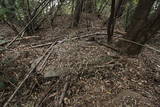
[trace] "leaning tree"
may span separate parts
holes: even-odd
[[[118,46],[122,51],[123,52],[129,55],[135,55],[139,54],[142,49],[142,46],[143,45],[149,40],[154,37],[154,36],[160,28],[160,3],[157,7],[158,0],[139,0],[138,3],[137,7],[136,7],[135,11],[131,20],[131,22],[127,31],[127,35],[122,38],[124,39],[122,39],[118,42]],[[141,45],[137,45],[140,44],[141,44]]]

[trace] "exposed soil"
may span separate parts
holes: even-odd
[[[106,28],[102,26],[102,22],[94,17],[89,19],[91,21],[89,25],[86,25],[86,20],[82,20],[79,28],[70,28],[70,17],[58,16],[55,22],[55,28],[51,28],[48,24],[44,24],[41,29],[34,34],[34,35],[25,35],[23,39],[17,41],[7,50],[0,51],[0,82],[4,83],[4,87],[0,89],[0,106],[2,106],[15,90],[21,81],[25,78],[36,59],[42,56],[49,46],[50,45],[42,46],[38,46],[38,45],[66,39],[68,41],[56,45],[51,55],[47,61],[46,66],[43,70],[36,69],[23,85],[8,106],[12,107],[17,106],[32,107],[36,106],[38,107],[42,106],[47,107],[61,106],[72,107],[143,107],[160,107],[160,76],[158,76],[160,72],[160,53],[154,51],[145,47],[143,51],[140,55],[133,58],[121,55],[115,51],[107,47],[100,45],[95,41],[105,42],[106,34]],[[0,26],[0,40],[11,40],[15,36],[14,32],[6,25],[2,24]],[[97,32],[102,32],[102,34],[96,36],[96,41],[89,38],[80,38],[72,41],[72,37],[78,37],[95,33]],[[154,39],[149,42],[148,44],[153,47],[160,50],[159,44],[160,38],[158,34]],[[0,46],[3,48],[6,44]],[[83,16],[87,18],[91,16]],[[47,76],[44,75],[48,72]],[[61,98],[63,99],[61,103]],[[26,38],[29,36],[29,39]],[[51,77],[48,76],[50,74]]]

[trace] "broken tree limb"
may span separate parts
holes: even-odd
[[[58,105],[59,107],[62,103],[64,99],[66,93],[69,85],[69,81],[67,81],[64,86],[64,88],[62,93],[60,97],[60,99],[58,103]]]
[[[17,40],[19,36],[23,36],[25,32],[25,30],[22,30],[13,40],[9,42],[5,48],[8,48],[11,44]],[[27,27],[26,26],[26,28],[27,28]]]
[[[17,34],[19,33],[19,32],[16,26],[10,22],[4,19],[4,20],[9,27]]]
[[[50,45],[53,43],[51,42],[48,43],[40,44],[39,45],[31,46],[33,48],[37,48]]]
[[[58,41],[57,41],[53,43],[52,44],[43,55],[44,56],[41,56],[39,60],[35,63],[34,67],[32,67],[28,74],[26,76],[21,82],[20,84],[9,98],[5,104],[4,103],[3,107],[7,107],[8,105],[15,95],[19,90],[25,82],[29,77],[31,74],[36,68],[40,63],[46,56],[47,53],[51,53],[49,52],[54,50],[53,49],[56,44],[63,43],[68,40],[65,39],[64,40]]]
[[[95,36],[100,35],[107,35],[107,33],[99,32],[95,32],[97,33],[87,34],[83,36],[76,37],[70,38],[73,40],[83,38],[91,37],[97,35]],[[53,43],[51,42],[47,43],[36,45],[30,47],[34,48],[37,48],[50,45]],[[66,38],[66,40],[67,40],[67,39]]]
[[[44,59],[42,63],[37,71],[43,71],[45,67],[45,65],[48,59],[53,51],[53,47],[51,50]]]
[[[14,41],[26,40],[34,38],[38,38],[40,36],[27,36],[29,37],[18,38]],[[0,46],[4,45],[12,41],[13,40],[7,40],[6,42],[0,43]]]
[[[44,96],[42,96],[42,97],[38,103],[37,103],[35,107],[41,107],[43,103],[47,98],[49,94],[50,92],[51,94],[51,92],[54,88],[60,81],[59,79],[56,83],[51,85],[47,91],[46,90]]]
[[[119,50],[107,44],[101,43],[97,41],[95,42],[98,43],[100,45],[104,46],[113,50],[117,52],[121,52]]]
[[[31,74],[36,68],[39,64],[44,58],[49,51],[51,51],[51,50],[57,42],[54,42],[47,50],[43,55],[37,62],[34,67],[32,67],[28,74],[26,76],[21,82],[14,92],[13,93],[9,98],[6,103],[5,103],[3,107],[7,107],[8,105],[15,95],[19,90],[25,82],[29,77]]]
[[[126,36],[127,32],[117,30],[113,33],[119,34],[125,36]]]
[[[145,47],[156,52],[160,53],[160,50],[156,49],[155,48],[150,46],[146,44],[146,45],[141,44],[137,42],[133,41],[123,38],[117,38],[119,39],[130,43],[135,44],[140,46]]]

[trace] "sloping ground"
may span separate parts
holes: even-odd
[[[159,83],[160,79],[160,52],[156,52],[159,51],[160,49],[160,42],[159,44],[160,38],[160,34],[157,34],[155,38],[154,38],[148,42],[148,45],[154,48],[154,50],[148,48],[144,48],[144,49],[141,54],[140,57],[143,61],[144,63],[147,67],[146,71],[147,70],[148,72],[147,73],[149,78],[151,78],[153,77],[148,75],[155,75],[154,77],[155,81],[158,81]],[[156,77],[156,75],[158,76],[159,74],[159,77]],[[153,51],[156,50],[157,50],[157,51]]]
[[[16,106],[33,107],[37,106],[38,107],[42,106],[47,107],[54,107],[60,103],[65,106],[70,107],[88,107],[92,106],[97,107],[129,107],[127,106],[136,107],[158,107],[160,104],[160,85],[158,81],[155,81],[155,72],[159,71],[155,69],[150,72],[150,65],[157,65],[158,53],[150,53],[147,57],[145,53],[153,52],[150,50],[146,50],[142,55],[137,58],[130,58],[123,56],[117,54],[112,50],[100,45],[93,41],[92,42],[88,42],[82,39],[73,41],[69,40],[61,44],[56,45],[52,54],[47,62],[46,67],[43,72],[34,72],[19,91],[10,104],[10,106]],[[10,96],[16,88],[20,82],[23,80],[35,59],[41,57],[48,46],[38,47],[36,48],[31,46],[39,45],[38,44],[51,42],[57,40],[61,40],[70,36],[77,35],[75,36],[84,35],[88,33],[93,33],[96,31],[100,32],[103,30],[91,28],[87,32],[86,28],[76,29],[70,29],[61,25],[54,29],[52,32],[51,29],[43,29],[34,35],[39,37],[38,39],[33,38],[29,40],[20,41],[13,44],[12,50],[1,53],[2,62],[9,62],[7,63],[2,63],[0,67],[2,75],[0,74],[1,77],[6,77],[2,80],[5,84],[4,89],[0,89],[0,106],[2,106]],[[150,63],[146,67],[146,63],[151,61],[154,63]],[[9,75],[10,78],[5,78],[7,77],[3,75]],[[49,78],[48,75],[54,77]],[[48,78],[43,77],[47,75]],[[155,62],[153,58],[157,60]]]
[[[46,67],[47,75],[55,76],[59,75],[66,75],[66,72],[72,72],[74,75],[70,78],[74,78],[78,75],[77,79],[71,82],[72,84],[66,93],[67,94],[65,98],[64,104],[67,106],[84,107],[88,107],[92,106],[99,107],[107,106],[112,107],[117,107],[118,105],[122,106],[145,107],[155,107],[159,105],[159,93],[155,89],[155,87],[160,87],[152,80],[148,79],[146,70],[144,67],[143,63],[139,60],[135,58],[129,58],[121,56],[114,55],[112,50],[105,48],[107,47],[100,46],[94,43],[89,43],[82,41],[70,41],[60,45],[58,45],[55,49],[56,56],[50,65]],[[52,101],[47,100],[44,104],[56,104],[56,102],[52,102],[53,100],[51,97]],[[61,84],[63,84],[61,87],[68,81],[62,76]],[[57,93],[54,97],[59,97],[61,93]],[[55,92],[51,93],[54,94]],[[72,74],[67,74],[70,75]]]
[[[51,66],[47,66],[46,69],[50,69],[51,72],[48,72],[49,74],[46,73],[46,75],[51,76],[63,74],[63,72],[70,72],[75,73],[82,72],[86,73],[90,71],[92,71],[97,72],[96,67],[99,68],[104,65],[104,64],[109,62],[112,60],[112,56],[107,55],[109,54],[112,55],[111,51],[110,51],[105,48],[106,47],[100,46],[91,42],[79,41],[70,41],[70,40],[62,44],[55,46],[55,56],[56,56],[50,65]]]

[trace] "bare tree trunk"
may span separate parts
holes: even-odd
[[[119,41],[118,43],[118,47],[120,47],[122,51],[123,52],[128,55],[135,55],[139,54],[143,46],[137,44],[139,44],[140,44],[144,45],[147,41],[151,39],[157,31],[158,30],[160,29],[160,4],[159,7],[156,11],[152,16],[151,18],[150,13],[150,12],[153,5],[156,0],[140,0],[133,16],[133,18],[130,25],[129,26],[128,33],[127,31],[127,36],[124,36],[123,40]],[[126,42],[128,41],[133,41],[131,42]],[[132,42],[134,42],[138,43],[136,44]]]
[[[114,27],[116,22],[116,18],[119,18],[123,13],[123,11],[125,7],[125,4],[128,2],[125,0],[112,0],[111,11],[110,17],[109,17],[107,30],[108,36],[108,42],[112,42],[112,38],[114,30]]]
[[[115,5],[115,14],[116,18],[120,18],[118,17],[122,16],[124,10],[127,2],[127,0],[117,0],[116,4]]]
[[[83,11],[83,12],[90,13],[91,13],[95,12],[96,8],[96,0],[87,0],[84,2]]]
[[[82,10],[83,6],[84,0],[77,0],[76,3],[76,5],[74,13],[73,26],[73,27],[77,27],[79,23]]]
[[[111,42],[113,34],[114,27],[115,23],[114,25],[115,21],[115,0],[112,0],[111,10],[111,14],[110,15],[108,24],[107,28],[108,40],[106,41]]]
[[[26,1],[27,3],[26,2],[27,6],[27,16],[28,20],[31,20],[32,18],[30,5],[30,1],[29,0]],[[28,28],[29,32],[34,33],[35,31],[34,27],[34,23],[31,23],[30,27],[29,25]]]

